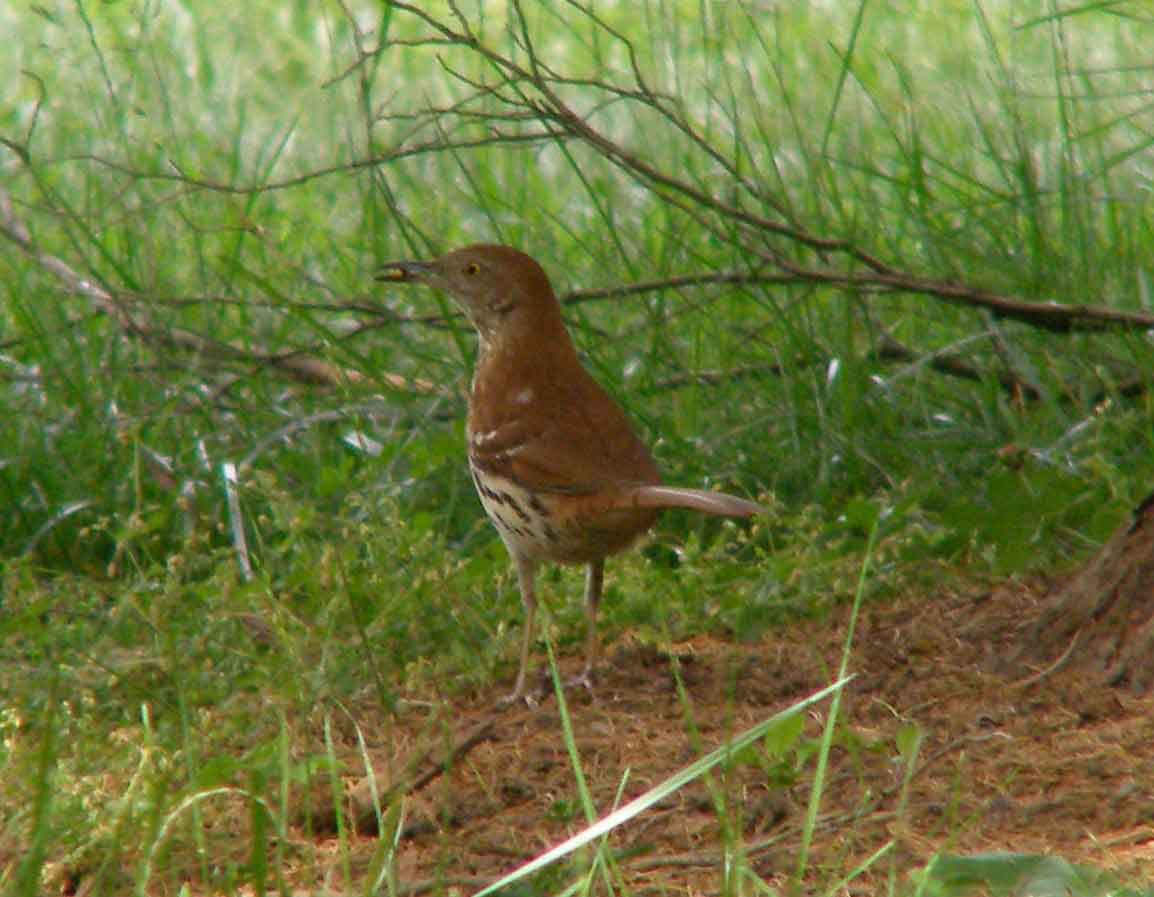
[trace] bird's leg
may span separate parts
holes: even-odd
[[[536,606],[535,582],[536,562],[514,555],[513,558],[516,569],[520,593],[525,616],[520,654],[519,669],[513,692],[502,699],[501,704],[512,704],[523,697],[532,648]]]
[[[597,628],[597,616],[602,592],[604,576],[604,560],[600,559],[589,563],[587,570],[585,596],[585,606],[587,626],[585,654],[585,662],[581,675],[569,683],[591,688],[593,671],[597,661],[599,652],[599,638]]]

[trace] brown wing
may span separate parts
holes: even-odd
[[[502,383],[477,371],[469,427],[469,451],[472,462],[482,470],[540,491],[579,494],[661,482],[657,466],[645,445],[640,441],[622,409],[580,366],[572,365],[564,377],[544,378],[538,368],[536,377],[504,378]]]

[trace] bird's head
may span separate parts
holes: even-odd
[[[517,328],[545,318],[560,320],[559,308],[547,275],[531,257],[513,248],[490,244],[477,244],[456,250],[431,261],[401,261],[388,264],[378,272],[377,279],[386,282],[423,284],[446,291],[467,316],[486,342],[500,339]]]

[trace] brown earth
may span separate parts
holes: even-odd
[[[993,671],[1040,611],[1041,587],[1013,582],[980,594],[942,595],[862,610],[851,668],[858,675],[846,694],[814,846],[811,874],[815,888],[836,881],[892,838],[899,876],[923,867],[937,850],[963,854],[990,851],[1049,854],[1115,871],[1129,882],[1154,880],[1154,699],[1104,687],[1081,672],[1043,669],[1013,683]],[[398,881],[416,889],[456,883],[466,892],[515,868],[581,829],[583,819],[554,696],[535,707],[494,708],[489,698],[447,705],[408,705],[388,733],[395,755],[372,754],[379,769],[416,768],[425,778],[410,791],[397,858]],[[615,645],[592,693],[577,688],[567,694],[584,774],[600,812],[634,797],[733,735],[827,684],[836,671],[849,614],[844,609],[828,621],[799,623],[775,631],[756,644],[736,644],[703,637],[662,650],[624,640]],[[620,853],[617,867],[634,892],[715,893],[721,889],[720,845],[740,841],[758,874],[780,887],[793,872],[813,774],[813,761],[798,762],[745,762],[693,784],[615,832],[610,842]],[[912,723],[925,735],[902,808],[902,784],[907,772],[894,739]],[[891,869],[888,857],[849,889],[872,893]],[[802,742],[815,747],[828,704],[822,704],[808,718]],[[364,871],[378,842],[366,831],[352,849]],[[433,761],[458,745],[450,770],[441,775]],[[671,656],[675,657],[690,703],[679,698]],[[323,809],[311,819],[314,834],[325,826]],[[361,755],[350,742],[347,759],[354,768]],[[349,793],[367,795],[365,781]]]

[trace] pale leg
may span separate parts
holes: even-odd
[[[536,607],[535,582],[536,562],[514,556],[521,598],[525,614],[521,647],[519,669],[513,692],[502,699],[502,703],[513,703],[523,696],[530,660],[533,637]]]
[[[604,573],[604,560],[597,560],[589,564],[587,571],[585,595],[585,605],[587,624],[585,663],[580,679],[587,687],[591,686],[593,670],[598,658],[599,650],[599,639],[597,629],[597,616],[602,593]]]

